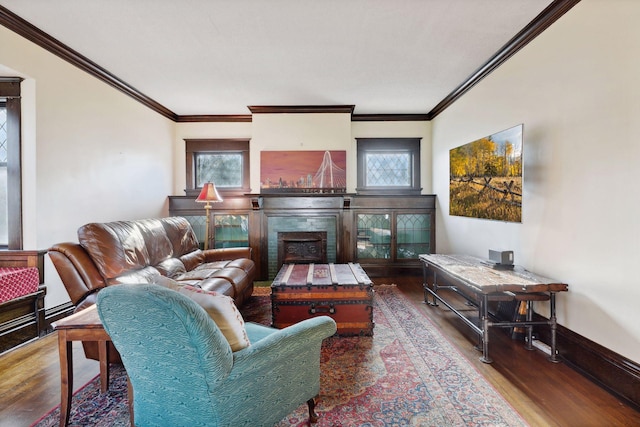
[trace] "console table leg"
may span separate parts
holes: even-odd
[[[489,325],[488,302],[488,295],[484,294],[481,300],[481,305],[482,341],[482,348],[483,354],[480,360],[484,363],[492,363],[492,360],[489,356]]]
[[[432,295],[432,302],[429,301],[429,297],[430,293],[428,289],[429,286],[427,278],[428,276],[428,269],[427,265],[423,263],[423,281],[424,297],[424,301],[427,305],[434,306],[438,306],[436,297]],[[436,273],[434,270],[433,275],[433,292],[437,294],[437,288]]]
[[[550,318],[549,325],[550,323],[551,341],[551,354],[549,358],[550,361],[556,363],[560,362],[557,356],[557,351],[556,347],[557,341],[557,329],[556,306],[555,300],[556,292],[550,292]]]
[[[535,350],[532,344],[533,334],[533,325],[528,324],[526,328],[527,332],[526,343],[525,348],[528,350]],[[532,301],[526,301],[526,322],[532,322],[533,316],[533,306]]]

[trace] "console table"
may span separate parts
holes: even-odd
[[[558,362],[556,351],[556,331],[557,327],[556,310],[556,292],[568,291],[568,285],[530,272],[521,267],[499,268],[486,260],[466,255],[452,255],[432,254],[419,256],[423,264],[424,290],[425,303],[436,306],[438,301],[445,305],[479,336],[479,346],[483,353],[481,360],[486,363],[493,362],[489,356],[489,327],[525,327],[527,331],[526,349],[532,349],[532,330],[535,325],[549,326],[551,333],[551,353],[549,361]],[[522,301],[526,303],[526,318],[522,321],[499,321],[490,319],[488,307],[490,301]],[[462,296],[468,301],[478,307],[479,326],[455,308],[437,292],[441,289],[448,289]],[[550,317],[548,321],[533,321],[533,309],[531,304],[535,301],[549,301]],[[433,274],[433,285],[428,284],[429,273]],[[439,284],[439,279],[447,284]]]

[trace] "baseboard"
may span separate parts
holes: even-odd
[[[44,299],[46,292],[46,288],[42,285],[36,292],[22,296],[0,304],[0,352],[4,352],[44,334]]]
[[[68,302],[63,304],[50,308],[45,311],[45,317],[46,333],[52,332],[52,324],[61,319],[73,313],[75,306],[70,302]]]
[[[559,358],[568,365],[615,395],[627,402],[636,409],[640,411],[640,365],[633,361],[576,333],[565,327],[558,325],[557,332],[557,349]],[[539,339],[547,344],[550,344],[550,333],[547,328],[541,328],[537,331]],[[540,315],[540,320],[544,320]]]

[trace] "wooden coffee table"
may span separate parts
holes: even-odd
[[[64,427],[68,426],[73,387],[73,370],[72,341],[94,341],[98,342],[101,389],[102,394],[108,390],[109,382],[108,343],[111,339],[104,329],[95,306],[94,305],[54,323],[53,328],[57,331],[61,373],[61,393],[60,426]]]

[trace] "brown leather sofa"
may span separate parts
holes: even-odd
[[[167,277],[181,284],[188,284],[227,295],[233,298],[238,307],[252,294],[255,274],[255,265],[251,258],[251,247],[200,250],[197,239],[189,222],[180,216],[163,218],[86,224],[78,229],[78,243],[67,242],[57,244],[50,248],[48,253],[77,311],[94,303],[97,292],[104,287],[124,283],[147,283],[162,282]],[[97,346],[83,342],[87,358],[98,359]],[[113,351],[115,357],[110,357],[110,361],[118,361],[119,355]]]

